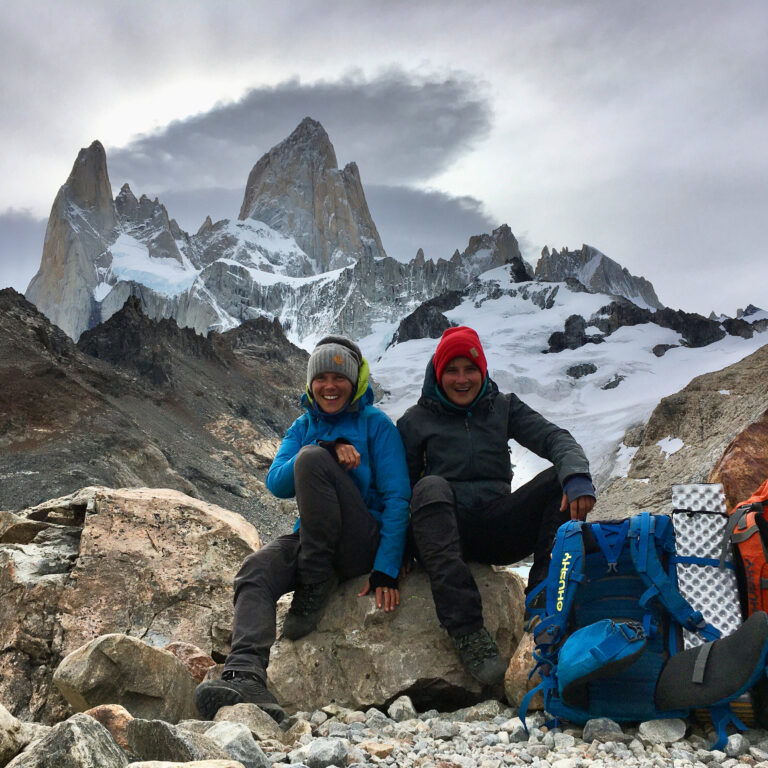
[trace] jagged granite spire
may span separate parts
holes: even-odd
[[[48,223],[40,268],[26,291],[26,298],[33,303],[56,325],[74,339],[88,326],[93,309],[93,289],[98,281],[94,265],[113,240],[117,219],[107,170],[106,153],[100,141],[95,141],[88,147],[80,150],[69,177],[56,196]]]
[[[307,116],[289,137],[274,147],[259,160],[249,174],[239,218],[260,220],[283,234],[293,236],[299,246],[316,264],[316,273],[352,264],[365,255],[380,257],[386,255],[377,230],[369,211],[356,164],[351,163],[339,171],[334,149],[326,132],[320,123]]]
[[[579,251],[570,251],[564,248],[559,252],[545,247],[535,270],[535,276],[538,280],[559,282],[569,278],[575,278],[592,292],[600,292],[625,297],[641,308],[652,309],[660,309],[664,306],[657,297],[653,285],[645,278],[631,275],[628,270],[593,247],[585,244]]]

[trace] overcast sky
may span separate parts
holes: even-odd
[[[79,149],[98,139],[105,145],[114,193],[127,180],[136,194],[157,195],[184,228],[196,231],[206,215],[237,217],[248,172],[261,155],[310,115],[325,125],[341,165],[357,163],[371,210],[389,254],[407,260],[422,246],[429,257],[448,256],[472,235],[508,222],[532,264],[543,246],[577,249],[586,242],[653,283],[664,304],[706,314],[713,309],[731,314],[748,303],[767,305],[768,261],[762,224],[768,215],[768,1],[685,0],[513,1],[392,0],[371,2],[143,1],[5,0],[0,20],[0,284],[23,290],[39,265],[45,222],[58,187],[65,181]]]

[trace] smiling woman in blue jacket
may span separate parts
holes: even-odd
[[[404,451],[397,429],[385,414],[373,406],[373,392],[368,381],[368,364],[355,343],[341,336],[326,336],[318,344],[308,360],[307,389],[301,401],[306,411],[288,430],[267,475],[266,486],[277,498],[296,498],[300,516],[292,534],[282,536],[246,558],[235,579],[235,608],[232,645],[221,680],[202,683],[196,690],[196,703],[202,715],[211,720],[220,707],[240,703],[256,703],[280,721],[285,714],[265,685],[270,649],[276,638],[276,602],[281,595],[294,590],[293,600],[283,626],[283,636],[293,641],[316,629],[330,596],[340,580],[371,573],[359,596],[374,594],[377,608],[392,612],[399,603],[398,577],[402,560],[409,515],[410,486]]]

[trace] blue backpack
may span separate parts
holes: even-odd
[[[579,723],[601,716],[621,722],[688,716],[696,708],[709,708],[718,737],[714,748],[722,748],[726,741],[726,726],[731,723],[743,731],[746,727],[732,711],[729,703],[751,689],[765,675],[768,656],[768,614],[757,612],[731,636],[720,639],[720,630],[708,623],[679,593],[674,572],[679,563],[718,566],[719,561],[676,557],[674,531],[670,516],[642,513],[626,520],[595,523],[572,521],[561,526],[556,537],[547,579],[527,596],[528,613],[540,619],[533,631],[536,644],[534,673],[541,674],[541,683],[524,698],[519,712],[523,722],[531,698],[539,689],[543,692],[545,710],[552,716]],[[683,651],[682,629],[698,633],[704,643]],[[533,607],[544,602],[538,596],[544,591],[546,608]]]

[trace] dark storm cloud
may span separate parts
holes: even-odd
[[[438,191],[423,191],[411,188],[377,185],[367,185],[365,192],[371,214],[376,224],[387,254],[401,261],[411,260],[422,247],[426,257],[435,259],[442,258],[449,259],[456,249],[463,251],[471,235],[489,232],[501,222],[492,222],[479,200],[471,197],[452,197]]]
[[[137,192],[171,189],[244,186],[250,169],[262,154],[287,136],[306,115],[320,121],[332,139],[340,165],[357,161],[364,183],[399,184],[425,180],[442,171],[489,133],[491,122],[491,108],[482,83],[464,74],[422,79],[395,69],[368,80],[357,74],[332,82],[305,84],[292,79],[274,87],[252,89],[238,102],[218,105],[206,113],[172,123],[160,131],[141,137],[122,149],[108,150],[111,179],[118,185],[127,179]]]
[[[160,200],[165,206],[170,217],[175,219],[182,229],[190,233],[195,233],[209,215],[213,222],[226,218],[231,219],[237,218],[242,203],[244,190],[240,188],[211,187],[202,189],[171,189],[163,191],[160,195]]]
[[[0,288],[11,287],[23,293],[39,267],[40,263],[47,221],[33,216],[25,211],[9,209],[0,214]]]

